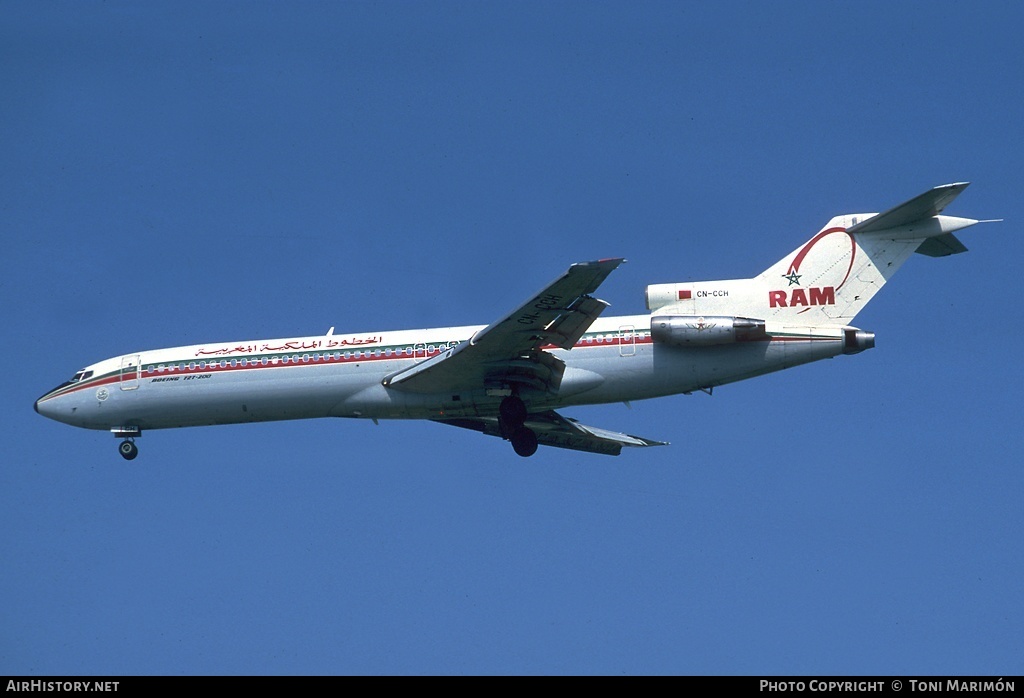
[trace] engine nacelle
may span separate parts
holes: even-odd
[[[849,327],[844,329],[844,354],[855,354],[875,347],[875,333],[867,332],[854,328]]]
[[[750,318],[719,316],[655,316],[651,318],[651,335],[654,342],[673,346],[688,347],[697,347],[721,345],[744,341],[754,341],[767,338],[764,321]]]

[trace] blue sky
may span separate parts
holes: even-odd
[[[1019,3],[470,3],[12,2],[0,4],[0,207],[6,262],[0,289],[8,364],[0,493],[0,674],[353,674],[461,673],[1018,675],[1024,672],[1024,600],[1021,286],[1023,11]],[[614,314],[643,313],[646,284],[753,276],[805,241],[835,214],[883,210],[937,184],[973,181],[948,214],[1007,220],[963,233],[970,253],[940,260],[915,256],[856,320],[878,336],[876,349],[689,396],[565,411],[589,423],[673,443],[612,458],[544,448],[527,461],[497,439],[429,423],[322,421],[147,432],[134,463],[121,461],[113,437],[44,420],[32,411],[32,401],[87,363],[136,350],[204,342],[492,322],[577,261],[615,256],[629,259],[599,290]]]

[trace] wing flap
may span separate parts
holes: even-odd
[[[573,419],[564,417],[556,412],[550,410],[545,412],[529,415],[525,423],[537,436],[538,444],[572,450],[609,455],[619,455],[623,447],[645,447],[667,445],[667,443],[627,434],[584,425]],[[440,423],[475,430],[488,435],[501,437],[501,432],[497,417],[479,417],[433,420]]]
[[[606,302],[589,296],[581,296],[567,308],[566,312],[558,316],[544,331],[550,339],[550,343],[563,349],[569,350],[575,345],[600,314],[610,305]]]
[[[451,363],[446,364],[459,352],[467,348],[471,345],[466,341],[435,356],[385,378],[383,383],[386,387],[405,388],[418,386],[421,392],[440,392],[458,382],[458,376],[456,372],[444,369],[453,367]]]
[[[484,387],[498,387],[515,384],[524,385],[539,391],[549,390],[553,392],[559,389],[566,367],[563,361],[549,353],[542,351],[535,351],[527,355],[509,360],[491,362],[484,365]]]

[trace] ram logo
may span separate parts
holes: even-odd
[[[768,292],[769,298],[769,308],[829,305],[835,305],[835,288],[831,286],[824,287],[796,288],[791,291],[779,290]]]

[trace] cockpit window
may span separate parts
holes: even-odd
[[[94,372],[92,371],[87,371],[83,370],[78,372],[70,379],[69,383],[76,383],[87,379],[93,376]]]

